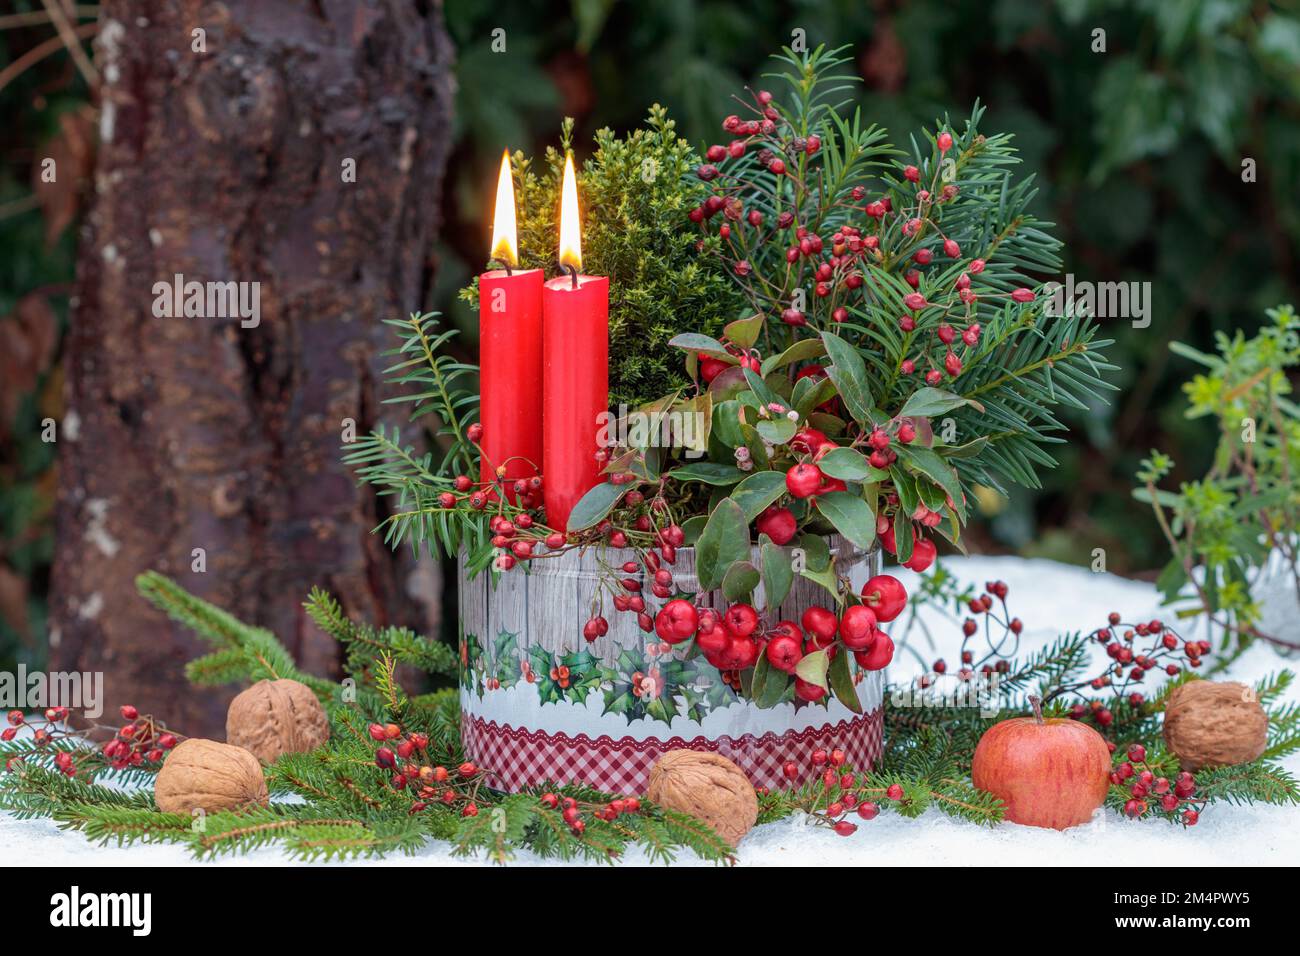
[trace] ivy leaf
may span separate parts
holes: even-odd
[[[785,474],[776,471],[767,470],[753,472],[737,486],[732,493],[731,498],[740,507],[747,522],[752,521],[765,509],[776,501],[786,490]]]
[[[828,677],[830,688],[835,697],[853,712],[858,714],[862,713],[862,706],[852,676],[849,665],[849,655],[844,648],[831,660],[828,670]]]
[[[738,561],[746,561],[750,554],[750,542],[748,532],[748,520],[738,503],[731,498],[725,498],[713,510],[696,544],[697,573],[702,590],[713,590],[719,587],[730,566]]]
[[[926,386],[918,389],[911,395],[899,413],[899,417],[912,417],[931,418],[965,405],[973,407],[977,410],[983,412],[985,408],[978,402],[944,390]]]
[[[594,526],[606,517],[619,499],[632,485],[615,485],[609,482],[602,482],[591,489],[577,502],[569,516],[567,530],[574,531],[581,530]]]
[[[827,673],[830,662],[826,650],[818,650],[803,657],[796,666],[795,672],[798,677],[825,690],[828,689]]]
[[[868,550],[874,545],[876,537],[875,516],[871,507],[862,498],[847,492],[832,492],[816,497],[816,507],[845,539],[863,550]]]
[[[722,589],[724,596],[733,603],[744,600],[748,604],[761,579],[758,569],[748,561],[738,561],[730,565],[723,576]]]
[[[784,549],[765,539],[760,548],[762,579],[767,609],[776,609],[782,604],[788,595],[793,582],[793,570],[791,557]]]
[[[701,461],[680,466],[671,470],[667,476],[683,481],[696,481],[713,486],[727,486],[738,482],[746,476],[740,469],[732,465],[707,461]]]
[[[826,369],[828,375],[834,383],[850,414],[861,424],[870,424],[883,417],[875,408],[869,391],[867,370],[863,359],[856,349],[833,333],[827,331],[822,333],[822,339],[828,356],[833,364]]]

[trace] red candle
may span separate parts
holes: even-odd
[[[578,500],[600,481],[600,469],[595,457],[601,415],[608,410],[608,362],[609,340],[608,311],[609,278],[582,275],[580,232],[575,174],[570,155],[564,169],[560,224],[560,265],[568,272],[545,283],[543,294],[543,452],[546,464],[543,487],[547,526],[566,531],[570,514]]]
[[[543,461],[540,396],[542,392],[542,290],[544,275],[541,269],[516,270],[518,255],[513,184],[508,151],[503,154],[497,189],[491,257],[509,268],[481,273],[479,285],[480,345],[480,419],[483,425],[481,481],[495,481],[499,473],[508,483],[540,473]]]

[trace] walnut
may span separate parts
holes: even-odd
[[[1178,757],[1184,770],[1194,771],[1206,767],[1228,766],[1252,761],[1266,749],[1268,726],[1267,715],[1256,698],[1253,689],[1241,683],[1196,680],[1177,687],[1170,695],[1165,710],[1164,737],[1168,749]]]
[[[239,694],[229,706],[226,727],[227,742],[247,750],[264,763],[271,764],[284,753],[304,753],[317,749],[329,739],[329,724],[325,711],[314,693],[302,683],[287,679],[260,681]]]
[[[753,786],[742,770],[733,762],[715,753],[679,749],[665,752],[650,771],[647,796],[658,804],[693,816],[708,824],[724,839],[733,846],[755,825],[758,811],[757,795]]]
[[[269,797],[261,766],[252,754],[241,748],[205,739],[191,738],[181,743],[167,755],[155,781],[155,801],[162,812],[189,814],[197,807],[209,813],[252,804],[267,805]]]

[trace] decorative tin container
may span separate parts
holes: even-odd
[[[862,711],[857,714],[834,698],[811,704],[790,700],[762,709],[744,696],[745,676],[717,670],[695,651],[693,640],[673,646],[639,629],[635,614],[606,610],[609,633],[588,645],[581,629],[591,615],[601,567],[616,568],[638,556],[631,550],[592,548],[533,561],[493,580],[487,571],[468,579],[462,557],[459,574],[462,735],[468,758],[492,772],[491,785],[511,792],[545,783],[582,784],[615,794],[642,794],[653,762],[666,750],[684,748],[717,752],[740,765],[755,786],[788,787],[783,765],[793,759],[805,775],[812,772],[806,755],[815,748],[843,750],[854,768],[866,771],[882,752],[883,671],[863,671],[849,659]],[[834,566],[858,588],[880,569],[879,551],[864,555],[836,537],[829,540]],[[798,621],[809,605],[829,603],[821,586],[797,575],[778,618]],[[696,592],[694,549],[680,548],[672,570],[677,589]],[[714,591],[695,602],[701,606],[726,607],[722,594]],[[764,603],[760,586],[754,602]]]

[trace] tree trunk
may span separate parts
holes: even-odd
[[[380,518],[377,501],[338,462],[349,419],[363,435],[379,414],[380,351],[394,344],[383,318],[401,317],[425,301],[441,180],[450,144],[453,54],[441,21],[441,4],[387,0],[228,0],[223,4],[150,0],[103,0],[97,53],[103,81],[94,203],[82,241],[66,361],[68,412],[59,432],[60,472],[51,637],[55,669],[104,672],[107,707],[130,701],[195,735],[221,730],[229,691],[195,693],[185,682],[182,665],[206,647],[146,605],[133,588],[136,574],[154,567],[241,618],[270,628],[309,670],[336,672],[335,646],[306,619],[300,605],[312,584],[328,587],[355,615],[428,627],[437,607],[419,612],[397,558],[370,531]],[[173,284],[178,274],[188,283],[241,283],[247,306],[259,295],[260,323],[207,296],[203,315],[176,315],[158,283]]]

